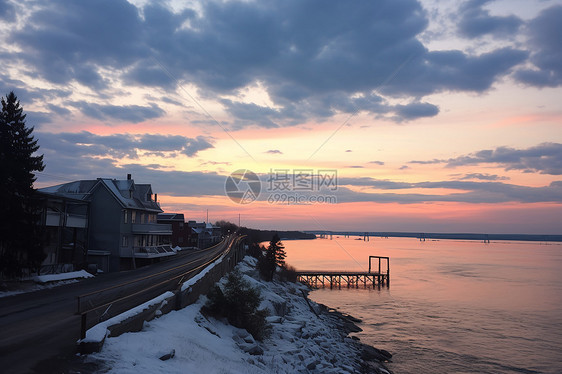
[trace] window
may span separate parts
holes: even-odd
[[[142,213],[140,215],[140,223],[145,223],[145,215],[146,214]]]
[[[128,223],[128,212],[127,210],[123,210],[124,216],[124,222],[125,224]]]
[[[136,211],[132,211],[131,216],[131,221],[132,223],[136,223]]]
[[[124,235],[122,237],[122,245],[123,247],[127,247],[128,245],[128,237]]]

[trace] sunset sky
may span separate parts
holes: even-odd
[[[297,0],[273,1],[22,1],[0,0],[0,95],[15,91],[39,142],[46,166],[37,176],[36,188],[100,177],[124,179],[129,172],[137,183],[151,183],[164,211],[183,213],[187,219],[213,221],[224,219],[257,228],[323,230],[518,233],[562,234],[562,2],[543,0],[475,1],[401,0],[338,2]],[[237,170],[251,170],[262,181],[258,200],[241,204],[231,200],[224,191],[227,178]],[[293,205],[276,201],[280,194],[305,197],[306,201]],[[295,181],[309,173],[314,176],[306,192]],[[318,183],[327,172],[333,177],[331,185]],[[332,199],[327,203],[310,203],[309,198]],[[238,186],[244,192],[249,184],[243,181]],[[282,179],[289,182],[282,191],[279,187]]]

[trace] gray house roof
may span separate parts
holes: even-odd
[[[96,180],[82,180],[54,186],[39,189],[40,192],[60,196],[83,200],[90,200],[96,188],[102,187],[107,189],[115,198],[123,208],[150,211],[161,214],[162,210],[157,202],[152,199],[152,192],[150,184],[135,184],[133,179],[121,180],[102,178]]]
[[[157,219],[160,221],[174,221],[183,222],[185,221],[184,216],[184,214],[178,213],[162,213],[158,214]]]

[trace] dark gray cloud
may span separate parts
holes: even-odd
[[[243,103],[225,99],[221,101],[228,113],[235,117],[237,119],[236,123],[238,128],[247,125],[255,125],[267,128],[275,128],[280,126],[271,119],[276,119],[280,117],[280,113],[274,109],[251,103]]]
[[[437,92],[452,91],[462,91],[483,92],[489,89],[495,81],[510,72],[512,68],[526,59],[529,54],[525,51],[506,47],[476,56],[471,56],[457,50],[428,52],[422,57],[416,59],[414,63],[410,64],[408,69],[397,75],[394,80],[397,84],[383,88],[383,92],[398,94],[398,87],[403,92],[412,95],[422,96]]]
[[[483,180],[493,181],[502,180],[508,180],[511,178],[503,176],[499,176],[495,174],[481,173],[468,173],[458,179],[461,180],[468,180],[472,179]]]
[[[155,166],[151,167],[135,164],[128,164],[116,169],[122,178],[127,173],[131,173],[137,182],[142,183],[151,183],[155,192],[165,194],[176,196],[190,196],[194,197],[203,196],[225,196],[226,200],[225,186],[226,176],[220,175],[214,172],[187,171],[174,171],[168,170]]]
[[[380,161],[369,161],[370,164],[382,165],[381,166],[385,164],[384,162]]]
[[[140,56],[147,55],[148,51],[142,41],[143,27],[138,9],[128,2],[121,0],[82,1],[69,3],[61,0],[54,0],[34,9],[25,26],[12,32],[8,40],[23,47],[23,51],[14,56],[35,70],[40,77],[55,83],[66,84],[74,80],[87,86],[98,88],[104,85],[103,79],[98,72],[98,67],[121,69],[135,62]]]
[[[45,112],[27,111],[26,114],[26,123],[28,127],[33,127],[39,129],[45,124],[52,122],[52,118],[50,114]]]
[[[13,6],[9,0],[0,0],[0,19],[6,22],[13,22],[16,20],[15,15],[16,15],[14,6]]]
[[[517,149],[509,147],[501,147],[491,150],[483,150],[470,154],[448,159],[418,160],[409,161],[410,164],[444,164],[448,167],[454,167],[471,165],[490,164],[494,164],[498,165],[506,170],[521,170],[525,172],[537,172],[543,174],[562,175],[562,144],[558,143],[543,143],[526,149]]]
[[[432,164],[438,164],[446,162],[445,160],[438,159],[435,159],[431,160],[413,160],[408,162],[408,163],[413,164],[419,164],[423,165]]]
[[[68,89],[50,89],[35,87],[31,87],[20,79],[14,78],[0,72],[0,88],[7,92],[0,92],[0,95],[5,96],[9,91],[14,91],[20,102],[23,107],[30,103],[34,103],[42,104],[54,99],[64,99],[71,95],[72,91]],[[0,62],[4,58],[0,55]],[[10,57],[6,56],[5,58],[9,59]]]
[[[199,151],[215,147],[210,143],[210,138],[202,136],[198,136],[194,139],[190,138],[187,138],[186,144],[181,152],[189,157],[195,156]]]
[[[497,164],[505,168],[505,170],[520,170],[534,172],[538,172],[542,174],[562,175],[562,144],[556,143],[543,143],[536,146],[525,149],[517,149],[509,147],[499,147],[494,150],[484,150],[471,154],[447,160],[447,166],[451,167],[492,163]]]
[[[283,154],[283,152],[279,150],[275,149],[276,150],[269,150],[264,153],[271,154]]]
[[[277,109],[226,100],[221,103],[232,118],[231,128],[248,126],[273,127],[294,125],[310,118],[324,119],[339,113],[367,112],[401,122],[438,114],[438,107],[420,100],[425,95],[447,91],[484,92],[527,58],[527,52],[511,48],[498,49],[479,55],[472,55],[456,50],[429,52],[417,37],[427,28],[428,18],[417,0],[357,1],[354,5],[314,0],[265,1],[260,3],[240,1],[219,2],[215,1],[202,2],[197,10],[174,11],[162,5],[149,4],[139,9],[124,0],[81,1],[72,3],[56,0],[37,7],[28,7],[32,11],[24,26],[10,31],[7,41],[22,48],[23,52],[14,52],[3,58],[19,62],[39,78],[61,85],[78,82],[91,88],[101,96],[111,87],[116,78],[126,85],[138,85],[168,90],[177,88],[179,82],[194,83],[200,90],[199,95],[214,97],[223,94],[236,95],[241,88],[261,82]],[[95,118],[137,122],[164,114],[157,106],[123,107],[78,102],[78,107],[86,114]],[[415,96],[410,104],[392,106],[376,93],[399,97]],[[496,23],[507,24],[502,17]]]
[[[494,181],[448,181],[426,182],[400,182],[370,178],[359,178],[339,177],[337,191],[328,191],[330,195],[336,196],[338,203],[355,202],[370,202],[407,204],[433,202],[497,203],[504,202],[537,203],[542,202],[562,202],[562,181],[555,181],[546,186],[538,187],[523,186]],[[158,193],[180,196],[225,196],[224,188],[226,176],[211,172],[187,172],[170,170],[159,165],[147,165],[132,164],[117,166],[117,161],[113,159],[92,157],[84,164],[75,162],[76,157],[69,153],[56,154],[63,161],[53,165],[49,164],[48,160],[53,151],[48,148],[44,155],[48,165],[45,171],[39,174],[39,181],[44,185],[54,184],[71,180],[103,177],[124,178],[129,172],[138,183],[151,183]],[[264,193],[260,194],[260,200],[266,201],[269,196],[265,187],[268,175],[261,175]],[[299,191],[299,195],[319,195],[316,191]],[[365,191],[364,187],[382,190],[389,190],[389,192],[373,192]],[[446,194],[431,192],[440,189],[453,190]],[[363,192],[357,191],[354,187],[361,187]],[[407,191],[415,188],[415,193]],[[420,189],[428,193],[419,193]],[[321,194],[328,194],[327,190]]]
[[[419,182],[412,183],[381,180],[370,178],[338,178],[339,187],[337,194],[339,202],[364,201],[408,203],[420,203],[433,201],[479,203],[517,202],[527,203],[542,202],[562,202],[562,181],[556,181],[547,186],[539,187],[532,187],[509,184],[501,182],[459,181]],[[355,192],[346,186],[369,187],[376,189],[391,190],[427,189],[429,193],[389,193]],[[431,194],[431,189],[445,189],[460,191],[446,194]]]
[[[410,120],[423,117],[433,117],[439,113],[439,108],[432,104],[426,103],[417,102],[404,105],[396,105],[396,112],[399,118],[406,120]]]
[[[213,148],[210,138],[199,136],[194,138],[172,135],[139,134],[141,135],[126,134],[98,135],[85,131],[75,133],[59,133],[37,132],[36,137],[39,142],[41,152],[51,151],[56,154],[57,164],[65,161],[58,158],[61,156],[74,157],[74,164],[82,157],[94,158],[98,157],[103,158],[111,157],[116,158],[128,157],[137,159],[140,152],[160,155],[164,157],[174,157],[180,153],[192,157],[202,150]],[[49,163],[47,155],[45,157],[46,163]],[[83,160],[81,164],[87,161]]]
[[[125,83],[132,85],[155,87],[161,87],[170,90],[174,90],[177,84],[176,80],[167,73],[163,66],[158,65],[154,60],[145,59],[135,63],[129,71],[123,75]]]
[[[556,5],[542,11],[539,15],[528,24],[528,29],[531,47],[533,51],[530,61],[534,64],[534,69],[521,69],[515,73],[515,77],[520,81],[526,84],[541,87],[556,87],[562,85],[562,21],[562,5]]]
[[[89,158],[86,163],[75,163],[71,155],[61,155],[61,163],[53,164],[46,163],[45,171],[38,174],[38,181],[42,186],[46,186],[84,179],[108,178],[125,179],[127,174],[131,174],[136,183],[151,183],[154,192],[161,194],[196,197],[201,196],[223,196],[228,199],[225,194],[224,185],[226,177],[213,172],[207,172],[193,171],[189,172],[168,170],[160,165],[143,165],[135,164],[117,165],[116,160],[104,158]],[[45,153],[46,160],[50,154]]]
[[[90,117],[104,121],[119,122],[130,122],[135,123],[142,122],[149,119],[157,118],[162,116],[166,113],[154,103],[149,106],[130,105],[120,106],[108,104],[104,105],[93,103],[91,103],[84,101],[72,102],[69,104],[79,109],[84,114]]]
[[[516,33],[523,23],[521,19],[515,16],[494,16],[490,15],[489,11],[483,8],[484,4],[491,2],[490,0],[470,0],[461,5],[459,12],[461,16],[458,26],[459,33],[463,36],[469,38],[479,37],[487,34],[491,34],[495,36],[512,36]]]
[[[71,114],[71,111],[66,108],[62,107],[52,104],[47,104],[47,108],[52,112],[57,113],[55,114],[66,116]]]

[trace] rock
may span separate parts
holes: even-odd
[[[203,326],[207,331],[216,336],[220,338],[221,338],[220,335],[209,327],[207,326]]]
[[[165,361],[170,359],[174,357],[175,355],[175,349],[171,349],[173,350],[169,353],[164,355],[159,358],[160,360]]]
[[[392,374],[392,373],[383,363],[379,362],[365,362],[362,368],[362,372],[368,373],[381,374]]]
[[[313,358],[309,358],[304,362],[306,369],[310,370],[314,370],[316,367],[320,362],[319,360]]]
[[[251,355],[263,355],[264,352],[263,349],[256,344],[249,349],[250,350],[245,351]]]
[[[274,323],[278,324],[283,322],[283,318],[280,316],[269,316],[265,318],[268,323]]]
[[[363,349],[361,352],[361,358],[366,361],[386,361],[389,359],[383,354],[382,354],[380,350],[376,348],[369,345],[363,344]]]
[[[283,317],[284,316],[287,314],[287,304],[284,300],[279,302],[275,301],[272,301],[271,303],[274,309],[274,313],[275,315]]]
[[[235,334],[233,334],[232,338],[236,343],[240,344],[244,342],[244,340],[239,336]]]
[[[354,323],[349,321],[345,321],[344,319],[343,326],[346,332],[350,333],[351,332],[359,332],[364,331]]]
[[[251,344],[241,343],[237,345],[239,346],[238,347],[248,354],[256,356],[257,355],[263,355],[264,352],[263,349],[256,344]]]
[[[354,323],[361,323],[362,321],[362,320],[352,316],[348,314],[342,314],[344,313],[340,314],[340,318],[347,320]]]
[[[392,354],[387,351],[383,349],[380,349],[381,354],[382,354],[388,358],[386,359],[390,359],[392,358]]]

